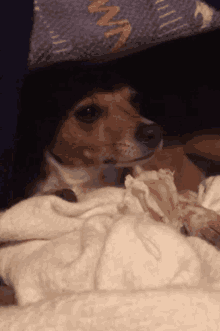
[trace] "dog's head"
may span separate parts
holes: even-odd
[[[50,151],[59,158],[63,165],[68,165],[74,167],[100,166],[103,164],[112,164],[123,167],[130,166],[134,163],[152,156],[155,150],[160,144],[162,140],[162,133],[160,127],[151,121],[140,116],[139,112],[132,104],[132,100],[135,96],[137,92],[129,86],[118,86],[112,91],[94,91],[88,96],[78,102],[69,110],[67,118],[57,133],[55,141]]]
[[[13,195],[22,195],[26,198],[37,193],[53,193],[57,190],[74,187],[83,183],[83,189],[88,190],[104,186],[123,186],[126,174],[132,174],[134,165],[147,162],[154,154],[155,150],[162,147],[162,132],[159,126],[142,116],[146,116],[143,105],[139,98],[141,94],[137,93],[128,83],[128,79],[104,66],[99,68],[95,66],[75,64],[71,62],[40,70],[28,76],[22,89],[23,110],[19,121],[18,132],[19,140],[15,165],[16,180],[21,182],[20,188],[24,184],[24,194],[19,191]],[[22,169],[23,175],[19,176],[17,169]]]
[[[92,189],[108,185],[121,186],[123,183],[123,176],[128,172],[132,173],[132,169],[136,164],[145,163],[154,155],[155,150],[162,147],[162,132],[159,126],[153,122],[141,116],[137,108],[132,102],[137,92],[129,86],[119,84],[111,91],[106,91],[98,90],[90,91],[89,95],[78,101],[68,112],[67,117],[58,131],[53,142],[50,147],[50,152],[46,151],[46,162],[48,166],[48,172],[50,180],[44,183],[44,192],[52,189],[61,187],[66,188],[71,187],[75,189],[81,184],[85,192]],[[54,181],[58,182],[54,187]]]

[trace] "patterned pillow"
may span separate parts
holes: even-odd
[[[198,0],[136,0],[132,1],[124,0],[101,0],[87,1],[65,0],[34,0],[34,24],[31,39],[31,49],[29,55],[29,68],[62,61],[77,60],[84,61],[91,60],[95,61],[121,57],[147,48],[154,45],[170,40],[197,34],[207,31],[213,30],[220,26],[220,12],[216,11],[219,7],[214,7],[216,0],[208,0],[205,2]]]

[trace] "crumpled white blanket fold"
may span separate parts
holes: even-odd
[[[117,188],[104,188],[88,194],[80,203],[71,203],[54,196],[33,197],[17,204],[2,214],[0,218],[1,241],[22,241],[16,245],[0,249],[0,273],[8,285],[13,285],[19,306],[0,309],[0,330],[97,330],[101,329],[116,330],[128,329],[137,330],[220,330],[220,255],[216,247],[203,240],[199,229],[204,229],[200,222],[220,222],[218,214],[220,210],[220,190],[216,184],[219,178],[213,178],[206,183],[202,183],[198,195],[192,192],[181,195],[177,193],[172,174],[169,170],[143,172],[135,179],[128,175],[125,182],[125,189]],[[188,237],[181,233],[185,225],[192,236]],[[215,209],[211,210],[213,198]],[[212,188],[216,190],[214,194]]]

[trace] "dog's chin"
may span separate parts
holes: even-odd
[[[147,162],[153,158],[155,153],[155,151],[152,152],[147,154],[142,157],[134,159],[118,162],[114,165],[117,167],[134,167],[136,165],[141,165]]]
[[[150,152],[139,158],[128,160],[124,162],[119,162],[114,164],[108,165],[104,171],[102,172],[103,176],[101,181],[103,184],[103,186],[112,186],[124,188],[125,180],[127,175],[131,175],[134,178],[139,177],[140,173],[146,170],[155,170],[154,160],[155,154],[156,151],[160,151],[162,149],[163,145],[163,141],[161,141],[157,147],[157,148]]]
[[[116,167],[130,167],[141,166],[144,164],[145,164],[153,158],[155,154],[155,152],[161,150],[163,146],[163,140],[161,140],[157,147],[152,150],[148,150],[148,152],[146,153],[141,157],[133,159],[122,161],[120,161],[116,163],[115,164]]]

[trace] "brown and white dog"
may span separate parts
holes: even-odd
[[[57,133],[53,143],[50,147],[50,151],[45,150],[45,166],[47,177],[43,180],[39,180],[32,194],[38,195],[54,193],[69,190],[74,192],[78,201],[86,193],[100,187],[109,186],[115,186],[119,187],[123,186],[124,176],[128,173],[134,174],[134,165],[146,163],[152,158],[156,150],[160,150],[163,144],[161,127],[153,122],[141,116],[136,108],[131,104],[131,100],[137,92],[129,86],[119,84],[115,86],[113,91],[99,92],[95,91],[88,96],[77,102],[69,111],[66,119]],[[71,201],[71,196],[66,198]]]
[[[158,170],[162,168],[167,168],[174,172],[174,178],[177,189],[180,192],[187,190],[197,191],[199,185],[204,178],[203,171],[194,165],[186,156],[188,146],[172,146],[163,150],[163,140],[161,127],[150,120],[141,116],[137,107],[133,105],[131,101],[137,93],[131,86],[124,84],[116,84],[111,91],[90,91],[89,95],[76,102],[68,112],[66,117],[56,133],[52,143],[44,153],[44,167],[47,177],[35,181],[31,188],[29,196],[36,195],[55,194],[70,201],[80,201],[87,192],[91,192],[98,188],[109,186],[124,187],[124,178],[129,173],[136,177],[136,165],[142,166],[143,170]]]
[[[100,187],[109,186],[123,187],[126,174],[136,175],[135,170],[135,165],[141,165],[144,170],[158,170],[162,168],[168,168],[174,172],[174,178],[178,191],[189,190],[197,191],[198,186],[204,177],[202,171],[195,166],[186,156],[188,149],[182,146],[162,149],[163,143],[162,130],[157,124],[143,117],[146,113],[140,112],[138,106],[134,104],[133,100],[137,93],[120,75],[106,69],[72,64],[55,65],[53,69],[44,70],[43,75],[33,75],[33,80],[27,79],[24,90],[24,103],[29,100],[20,122],[20,131],[21,141],[20,146],[17,150],[17,161],[18,165],[23,159],[23,175],[18,171],[14,181],[18,190],[13,196],[13,203],[33,195],[56,194],[70,201],[80,200],[86,193]],[[37,176],[28,173],[32,163],[42,165]],[[35,157],[36,151],[43,156],[43,163],[39,156]],[[54,121],[56,130],[50,125]],[[30,126],[25,137],[26,126]],[[26,194],[19,189],[23,186]],[[42,119],[47,118],[43,126]],[[40,147],[41,141],[48,141],[44,143]]]

